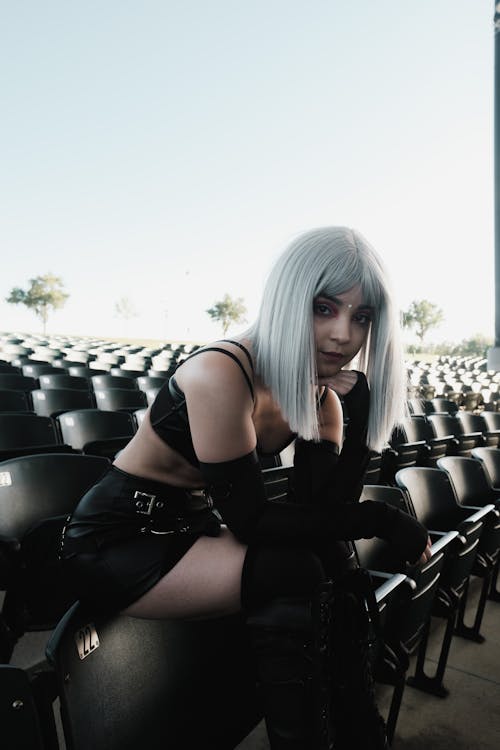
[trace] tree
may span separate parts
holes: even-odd
[[[18,287],[13,288],[6,300],[8,303],[17,304],[23,304],[28,308],[33,310],[37,316],[41,318],[43,325],[43,333],[46,334],[46,328],[49,311],[63,307],[69,296],[63,289],[64,285],[60,277],[47,272],[47,274],[35,277],[29,281],[29,287],[25,290]]]
[[[404,328],[415,328],[415,332],[421,343],[429,330],[438,326],[444,319],[443,311],[433,303],[427,300],[414,300],[411,304],[407,311],[403,311],[402,316],[402,324]]]
[[[247,312],[242,298],[233,299],[230,295],[226,293],[222,300],[215,302],[213,306],[206,311],[213,320],[221,323],[223,331],[223,335],[226,335],[228,329],[231,323],[236,323],[245,322],[244,314]]]
[[[138,313],[135,308],[133,303],[129,297],[124,296],[117,301],[114,306],[115,315],[122,318],[126,321],[134,317],[138,317]]]

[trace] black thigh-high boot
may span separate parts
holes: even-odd
[[[333,747],[330,737],[326,649],[328,630],[322,616],[328,609],[328,585],[324,580],[324,573],[319,559],[310,550],[283,548],[277,549],[249,547],[244,565],[242,583],[242,601],[251,640],[256,657],[258,683],[271,750],[326,750]]]
[[[331,614],[330,637],[331,646],[330,657],[330,670],[332,678],[332,717],[335,727],[335,750],[353,750],[358,747],[367,750],[386,750],[389,746],[387,740],[385,723],[378,710],[377,706],[371,667],[371,647],[373,635],[373,625],[370,621],[365,603],[371,599],[376,606],[370,591],[371,582],[366,571],[359,569],[343,576],[334,586],[334,590]]]

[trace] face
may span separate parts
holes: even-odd
[[[351,289],[333,298],[321,296],[314,299],[314,324],[318,377],[322,379],[334,376],[356,356],[364,342],[369,331],[374,309],[364,303],[361,287],[357,285]]]

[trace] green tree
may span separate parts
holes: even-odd
[[[63,289],[64,285],[60,277],[47,272],[47,274],[35,277],[29,281],[29,287],[25,290],[19,287],[13,288],[6,300],[10,304],[24,304],[28,309],[32,309],[37,316],[41,318],[43,325],[43,332],[45,335],[49,311],[63,307],[69,296]]]
[[[228,329],[231,323],[238,324],[236,323],[245,322],[244,316],[247,311],[242,298],[235,299],[226,293],[222,300],[215,302],[213,306],[206,311],[213,320],[221,323],[223,331],[223,335],[226,335]]]
[[[122,318],[126,321],[138,316],[138,314],[132,301],[129,297],[124,296],[117,301],[114,306],[114,311],[115,315]]]
[[[425,335],[429,330],[438,326],[445,319],[442,310],[432,302],[425,300],[417,300],[413,301],[407,311],[402,311],[402,324],[404,328],[413,328],[422,345]]]

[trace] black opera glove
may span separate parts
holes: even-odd
[[[340,453],[337,445],[327,440],[316,441],[306,441],[299,438],[295,441],[294,470],[294,496],[298,502],[310,502],[322,504],[328,504],[332,499],[352,502],[358,500],[362,490],[364,476],[368,465],[370,453],[366,443],[370,398],[370,394],[366,377],[362,372],[356,371],[358,376],[355,385],[343,399],[344,412],[347,412],[348,424]]]
[[[256,452],[253,451],[245,456],[231,461],[215,463],[200,463],[200,469],[207,483],[207,490],[224,522],[239,540],[247,544],[275,545],[306,544],[319,539],[336,540],[348,540],[366,537],[378,536],[394,543],[410,561],[417,560],[427,544],[427,531],[420,523],[400,510],[381,502],[367,501],[360,503],[338,503],[327,509],[310,504],[267,501],[263,478]]]

